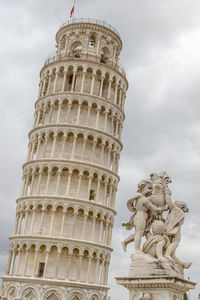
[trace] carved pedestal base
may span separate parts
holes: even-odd
[[[171,260],[164,258],[161,260],[155,258],[147,254],[140,253],[142,254],[132,254],[131,257],[131,264],[129,270],[129,276],[132,277],[160,276],[172,276],[177,277],[184,278],[184,273],[183,268]]]
[[[183,295],[191,289],[195,288],[195,283],[185,280],[181,278],[170,276],[152,276],[150,277],[120,277],[116,278],[118,284],[122,285],[129,290],[129,300],[183,300]]]

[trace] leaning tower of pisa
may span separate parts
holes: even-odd
[[[108,288],[107,283],[109,264],[112,250],[111,245],[112,230],[115,214],[115,198],[119,180],[118,171],[120,152],[122,148],[121,139],[122,126],[124,119],[124,109],[125,97],[128,84],[124,71],[119,65],[119,56],[122,48],[122,44],[119,34],[112,26],[100,21],[88,19],[76,19],[63,24],[56,34],[56,52],[54,56],[47,59],[40,73],[39,93],[35,105],[35,114],[33,127],[29,134],[29,142],[27,158],[23,166],[23,180],[21,194],[17,200],[16,219],[13,235],[10,239],[9,259],[6,274],[3,278],[2,289],[2,300],[103,300],[107,299]]]

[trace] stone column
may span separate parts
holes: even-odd
[[[48,267],[49,256],[50,252],[49,249],[47,249],[46,254],[45,263],[45,267],[43,277],[47,277]]]
[[[82,103],[79,103],[78,106],[77,116],[76,121],[77,126],[78,125],[80,120],[80,116],[81,108]]]
[[[26,272],[28,260],[29,253],[29,249],[26,249],[25,261],[24,265],[23,276],[26,276]]]
[[[96,222],[97,215],[95,215],[97,214],[93,215],[93,219],[92,230],[92,234],[91,235],[92,239],[90,240],[94,241],[95,234],[95,230]]]
[[[43,225],[44,221],[45,214],[45,210],[46,209],[42,208],[41,219],[40,220],[39,233],[42,234]]]
[[[57,133],[54,133],[53,138],[53,142],[51,154],[51,158],[55,157],[54,156],[55,149],[57,138]]]
[[[58,124],[60,119],[60,115],[62,106],[62,102],[60,101],[58,105],[58,110],[56,122]]]
[[[43,149],[43,153],[42,156],[44,159],[46,155],[46,151],[49,137],[48,138],[48,133],[46,133],[45,138]]]
[[[31,225],[31,229],[30,232],[32,236],[33,233],[33,225],[34,227],[35,216],[36,210],[33,210],[32,217]]]
[[[50,87],[52,79],[52,75],[50,72],[49,77],[48,86],[47,91],[47,95],[48,95],[50,91]]]
[[[93,74],[92,76],[92,80],[91,85],[90,94],[93,94],[94,86],[94,85],[96,74]]]
[[[6,275],[9,275],[9,273],[11,265],[13,252],[10,250],[9,251],[8,262],[6,271]]]
[[[70,112],[71,108],[71,105],[73,104],[69,103],[68,102],[68,107],[66,117],[66,122],[69,123],[69,119],[68,121]]]
[[[97,107],[97,111],[96,122],[95,128],[98,129],[99,125],[99,120],[100,112],[101,108],[99,107]]]
[[[79,254],[79,261],[77,273],[77,281],[80,281],[80,278],[82,266],[83,255],[81,254]]]
[[[76,71],[74,71],[73,74],[73,76],[71,88],[71,92],[75,91],[74,90],[75,81],[76,75]]]
[[[100,255],[101,254],[97,253],[96,261],[95,276],[95,283],[98,284],[99,284],[99,273],[100,259]]]
[[[66,137],[67,137],[65,133],[63,136],[63,142],[61,152],[60,158],[64,158],[64,153],[65,147]]]
[[[20,262],[22,250],[20,249],[19,248],[18,255],[17,264],[16,265],[15,276],[20,275],[18,274],[19,272]]]
[[[71,170],[68,174],[68,178],[66,188],[66,196],[68,196],[70,187],[72,173]]]
[[[88,122],[89,124],[89,119],[92,105],[91,107],[90,103],[88,106],[88,110],[86,122],[87,127],[89,125]]]
[[[106,77],[102,76],[101,79],[100,88],[99,97],[102,97],[103,87],[104,78]]]
[[[84,220],[82,230],[82,234],[81,239],[84,240],[85,236],[86,225],[88,216],[86,213],[84,216]]]
[[[108,110],[104,110],[106,111],[103,113],[105,113],[104,126],[104,131],[107,132],[107,120],[109,111]]]
[[[79,178],[78,183],[76,196],[79,197],[80,195],[80,191],[81,183],[83,174],[82,171],[79,175]]]
[[[12,257],[11,262],[9,275],[13,275],[13,271],[16,257],[17,254],[15,250],[13,250],[12,255]]]
[[[82,162],[84,159],[85,149],[87,140],[88,139],[84,137],[83,146],[83,148],[81,158]]]
[[[70,252],[68,255],[67,265],[66,272],[66,279],[69,279],[70,272],[72,259],[72,255]]]
[[[89,282],[89,277],[91,268],[92,256],[89,256],[88,261],[88,268],[86,278],[86,282]]]
[[[47,175],[48,173],[47,178],[47,180],[45,192],[45,195],[48,195],[49,188],[50,178],[52,172],[51,169],[48,169]]]
[[[74,135],[73,144],[72,146],[71,159],[74,159],[74,155],[77,138],[77,135]]]
[[[114,99],[114,104],[117,104],[117,100],[118,90],[119,85],[117,82],[115,85]]]
[[[83,73],[81,85],[81,91],[79,92],[83,93],[85,80],[86,72],[84,71]]]
[[[28,214],[29,210],[27,208],[25,212],[25,217],[23,230],[22,234],[24,235],[26,231],[27,222]]]
[[[55,80],[54,79],[53,93],[55,93],[56,89],[57,82],[58,76],[58,71],[56,71]]]
[[[36,270],[37,272],[36,267],[37,269],[38,255],[39,251],[36,247],[35,251],[35,255],[34,259],[33,268],[32,277],[35,277],[36,275]]]
[[[60,180],[62,175],[62,171],[63,170],[59,169],[57,175],[58,173],[57,178],[56,188],[55,195],[58,195],[59,190],[60,186]]]
[[[112,81],[113,80],[109,79],[108,90],[108,92],[107,99],[110,100],[111,89]]]
[[[53,207],[52,211],[51,220],[49,233],[50,237],[52,235],[54,220],[56,211]]]
[[[67,71],[64,71],[63,77],[62,88],[62,92],[64,92],[65,85],[66,79]]]
[[[94,162],[94,156],[97,142],[96,138],[95,140],[93,140],[92,154],[91,157],[91,162]]]
[[[40,191],[41,179],[42,175],[42,171],[39,171],[38,174],[38,181],[36,190],[36,194],[39,195]]]
[[[60,237],[64,236],[63,235],[64,229],[65,220],[66,216],[66,208],[64,208],[62,216],[61,226],[60,233]]]
[[[61,252],[59,251],[58,250],[56,261],[55,274],[55,276],[53,277],[57,278],[58,274],[59,267],[60,261]]]

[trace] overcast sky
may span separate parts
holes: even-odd
[[[191,281],[200,282],[200,163],[200,7],[200,0],[194,0],[87,0],[77,0],[76,17],[90,17],[108,22],[114,26],[120,32],[123,43],[123,50],[121,56],[121,62],[126,68],[129,87],[126,102],[126,119],[124,123],[123,136],[124,148],[122,152],[119,171],[121,179],[119,186],[116,204],[117,214],[113,235],[113,252],[109,275],[110,295],[112,300],[128,299],[128,294],[125,288],[116,285],[114,277],[128,275],[128,267],[130,262],[131,244],[127,255],[121,251],[121,241],[129,233],[121,227],[122,221],[127,221],[130,215],[126,207],[126,201],[135,193],[138,181],[147,177],[152,172],[167,171],[173,180],[171,187],[173,200],[181,200],[187,202],[190,209],[182,229],[182,239],[181,244],[177,252],[177,256],[186,261],[191,261],[193,265],[186,273],[186,278],[190,275]],[[39,73],[46,57],[55,50],[55,35],[61,24],[67,20],[74,0],[0,0],[0,39],[1,43],[0,52],[1,80],[0,78],[1,106],[0,126],[1,130],[1,155],[0,210],[1,214],[0,223],[0,275],[4,274],[7,262],[8,242],[8,236],[12,234],[15,216],[15,199],[19,196],[22,172],[21,167],[26,158],[28,139],[27,135],[32,126],[35,102],[38,89]],[[195,300],[200,292],[200,285],[191,294],[191,300]]]

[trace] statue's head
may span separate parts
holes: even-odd
[[[167,185],[172,182],[172,181],[168,174],[166,173],[168,172],[163,171],[159,173],[158,172],[158,177],[159,177],[161,181],[162,179],[163,184]]]
[[[163,222],[159,220],[155,220],[152,225],[152,229],[153,235],[163,235],[165,231],[165,226]]]
[[[181,209],[186,213],[189,212],[189,209],[186,203],[181,201],[175,201],[174,204],[175,206]]]
[[[138,193],[142,193],[144,196],[148,196],[152,195],[152,183],[148,180],[141,180],[143,181],[139,182],[137,191]]]

